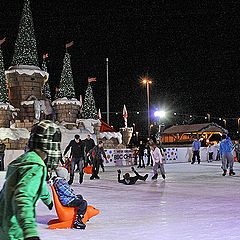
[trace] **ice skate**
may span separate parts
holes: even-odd
[[[234,176],[235,174],[236,173],[232,170],[229,171],[229,176]]]
[[[158,174],[156,173],[152,178],[152,180],[156,180],[158,178]]]
[[[77,217],[73,224],[73,228],[80,229],[85,229],[86,227],[86,226],[82,221],[82,217]]]
[[[227,170],[223,170],[223,172],[222,176],[226,176]]]
[[[165,180],[166,177],[165,174],[162,174],[162,178]]]
[[[147,177],[148,179],[148,175],[147,173],[144,177],[143,181],[146,181]]]

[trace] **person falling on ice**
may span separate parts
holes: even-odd
[[[164,165],[163,162],[163,158],[162,154],[160,150],[157,146],[156,143],[153,142],[150,146],[151,150],[151,154],[153,161],[154,165],[153,166],[153,170],[154,174],[152,178],[152,180],[156,180],[158,178],[158,174],[157,172],[158,168],[160,169],[160,173],[161,173],[163,179],[164,179],[166,178],[165,173]]]
[[[126,173],[123,175],[123,179],[120,179],[121,173],[121,169],[117,170],[118,174],[118,182],[121,183],[125,184],[126,185],[132,185],[136,183],[138,181],[136,180],[141,180],[145,181],[147,179],[148,175],[149,174],[147,174],[143,176],[139,175],[140,174],[136,171],[135,171],[134,167],[131,167],[132,171],[137,175],[133,177],[132,176],[131,178],[129,173]]]
[[[82,222],[82,218],[83,218],[87,208],[87,204],[86,200],[83,199],[82,195],[76,195],[73,190],[68,183],[66,179],[68,175],[68,172],[66,168],[62,167],[57,167],[56,172],[57,177],[53,177],[53,185],[60,201],[63,206],[72,207],[78,207],[77,214],[76,218],[73,225],[74,228],[83,229],[85,229],[86,225]]]

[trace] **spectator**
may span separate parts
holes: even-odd
[[[194,164],[195,162],[195,158],[197,157],[198,164],[200,164],[200,149],[201,145],[200,141],[196,138],[195,137],[193,144],[192,142],[192,147],[193,155],[191,164]]]
[[[0,171],[4,171],[4,163],[5,149],[6,145],[4,143],[0,143]]]
[[[141,167],[145,168],[144,158],[143,160],[144,154],[145,146],[142,141],[140,141],[139,150],[139,163],[138,168],[143,168]]]
[[[214,149],[213,143],[209,143],[207,150],[208,156],[208,162],[212,162],[213,161],[213,157]]]

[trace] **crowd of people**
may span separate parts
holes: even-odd
[[[9,164],[6,175],[4,184],[0,194],[0,239],[13,239],[40,240],[36,227],[35,210],[37,202],[40,198],[50,211],[53,207],[53,202],[47,186],[47,182],[52,182],[61,203],[64,206],[77,208],[77,214],[73,224],[73,228],[85,229],[86,225],[82,221],[87,208],[87,202],[81,194],[76,194],[71,186],[74,180],[74,175],[77,165],[79,173],[79,183],[83,184],[84,167],[92,165],[92,174],[90,180],[99,179],[99,170],[100,166],[104,169],[103,162],[106,157],[102,142],[100,141],[96,144],[89,134],[86,139],[81,140],[79,135],[75,135],[73,140],[70,141],[64,151],[65,160],[63,160],[60,147],[61,139],[61,133],[59,127],[54,123],[48,120],[43,120],[33,126],[26,151],[20,156]],[[150,140],[145,146],[141,140],[138,150],[139,160],[138,167],[145,167],[145,163],[143,159],[143,154],[147,149],[147,165],[151,165],[153,172],[152,180],[157,180],[159,173],[164,180],[166,177],[164,166],[164,149],[161,144],[158,144]],[[236,175],[233,169],[234,163],[233,150],[237,151],[238,158],[240,149],[238,141],[233,144],[228,135],[222,135],[222,140],[219,145],[219,153],[222,163],[223,177],[227,174],[229,168],[229,175]],[[140,175],[132,165],[131,169],[136,176],[131,177],[130,173],[125,173],[121,180],[121,169],[117,170],[118,182],[127,185],[135,184],[139,180],[144,181],[148,178],[148,174]],[[196,159],[200,165],[200,150],[201,144],[198,138],[193,141],[192,148],[193,154],[191,163],[194,164]],[[213,160],[213,144],[208,145],[209,162]],[[50,175],[55,171],[55,176]],[[68,175],[70,175],[69,181],[67,181]],[[67,154],[70,150],[70,155]],[[65,163],[70,162],[70,164]]]

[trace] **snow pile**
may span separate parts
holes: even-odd
[[[21,138],[23,138],[28,139],[30,135],[30,133],[27,129],[23,128],[0,128],[0,140],[3,140],[8,138],[12,140],[17,140]]]
[[[47,72],[43,71],[38,67],[30,65],[17,65],[9,67],[9,69],[5,71],[5,74],[8,74],[16,72],[21,75],[23,74],[30,75],[30,76],[36,73],[38,73],[43,77],[44,77],[48,78],[49,74]]]
[[[34,104],[34,100],[29,100],[31,101],[23,101],[22,100],[21,105],[33,105]]]
[[[0,109],[5,109],[6,111],[9,107],[9,110],[14,111],[16,111],[16,109],[11,105],[7,103],[0,102]]]
[[[79,101],[75,98],[70,99],[70,100],[65,97],[64,98],[60,98],[55,100],[55,101],[52,102],[52,105],[65,104],[73,104],[81,106],[79,105],[81,105],[80,101]]]
[[[96,125],[100,127],[101,125],[101,123],[99,119],[95,120],[97,119],[77,119],[76,122],[77,124],[82,123],[86,130],[87,130],[91,133],[93,134],[94,132],[94,126],[96,126]]]
[[[101,137],[99,138],[105,138],[109,140],[109,139],[113,138],[117,138],[120,145],[122,142],[122,134],[119,132],[101,132],[99,136]]]

